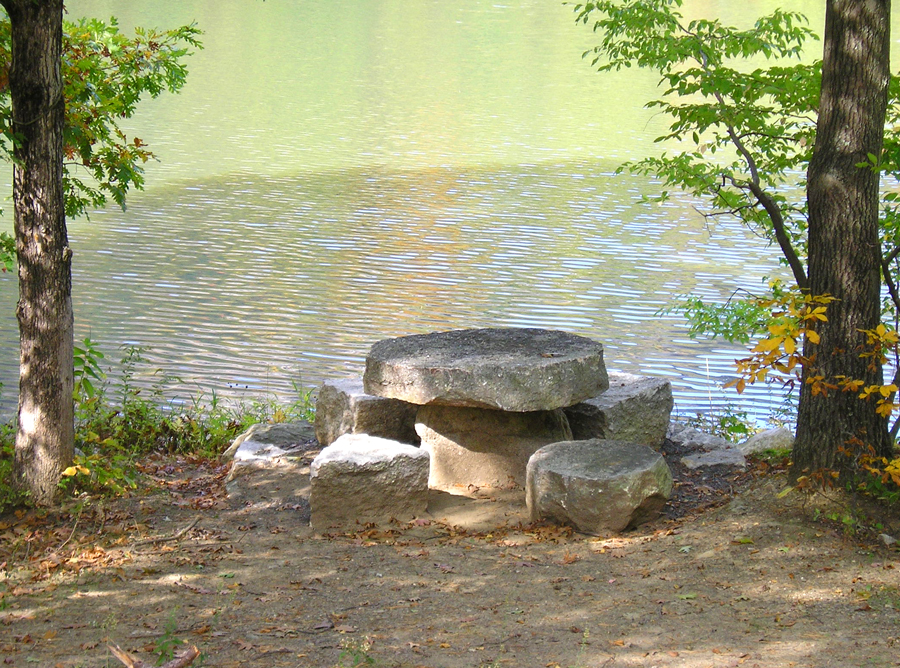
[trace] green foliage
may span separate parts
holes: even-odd
[[[869,456],[860,458],[860,468],[856,477],[855,490],[888,505],[895,505],[900,503],[900,456],[890,461],[886,458],[877,458]]]
[[[688,295],[676,296],[676,302],[673,306],[660,310],[661,315],[677,312],[685,314],[690,326],[689,334],[692,339],[702,335],[713,338],[720,337],[727,341],[748,344],[752,337],[764,331],[771,314],[768,310],[759,306],[758,300],[739,299],[731,300],[723,304],[705,302],[702,298]]]
[[[676,140],[688,144],[687,149],[626,164],[623,169],[659,177],[668,185],[707,199],[714,210],[709,216],[731,214],[784,249],[778,233],[803,256],[806,204],[800,187],[813,146],[821,63],[784,65],[783,61],[765,68],[750,65],[762,59],[797,59],[806,41],[816,38],[800,14],[780,11],[759,19],[751,29],[742,30],[705,19],[686,21],[678,11],[682,0],[601,0],[576,7],[577,21],[592,25],[602,42],[586,55],[594,55],[592,63],[602,71],[638,66],[659,72],[664,97],[646,104],[671,117],[670,131],[656,141]]]
[[[363,666],[370,666],[375,665],[375,659],[370,656],[371,643],[368,637],[360,639],[347,639],[341,642],[341,651],[339,655],[339,663],[337,668],[359,668]]]
[[[177,633],[178,627],[176,616],[177,608],[171,612],[164,625],[162,636],[156,640],[154,649],[157,656],[156,666],[160,666],[174,658],[175,651],[179,646],[183,645],[185,641],[177,638],[175,634]]]
[[[4,272],[13,271],[16,265],[16,258],[15,241],[12,236],[5,232],[0,232],[0,271]]]
[[[110,387],[107,373],[100,365],[105,356],[90,339],[86,338],[78,348],[76,355],[76,384],[81,383],[75,394],[76,424],[74,462],[64,471],[60,486],[67,495],[122,495],[138,487],[139,477],[136,465],[141,457],[152,453],[185,454],[202,458],[214,458],[223,452],[240,433],[257,423],[314,420],[314,399],[312,390],[304,390],[296,383],[297,398],[287,404],[269,396],[227,406],[215,393],[194,395],[186,400],[167,399],[180,381],[147,363],[145,348],[132,346],[124,348],[120,366],[120,386],[114,389]],[[0,424],[0,511],[26,503],[28,498],[12,487],[12,465],[14,453],[15,424]],[[149,387],[140,387],[138,378],[156,379]]]
[[[13,485],[13,468],[15,433],[14,423],[0,424],[0,514],[5,509],[19,506],[25,504],[28,500],[27,494],[21,489]]]
[[[74,365],[74,398],[76,403],[90,401],[96,397],[98,390],[94,383],[104,383],[106,375],[100,367],[100,361],[104,359],[104,355],[87,336],[80,345],[75,345],[73,349]]]
[[[737,410],[732,406],[728,405],[723,408],[706,412],[699,412],[694,416],[685,420],[688,425],[705,433],[713,434],[733,443],[744,441],[756,432],[755,424],[746,412]]]
[[[139,137],[128,138],[119,126],[121,119],[131,118],[143,96],[155,98],[165,91],[176,92],[184,86],[186,75],[185,57],[190,54],[190,47],[202,48],[198,39],[200,32],[194,24],[164,31],[136,28],[133,38],[120,34],[115,18],[108,23],[95,19],[81,19],[76,22],[64,22],[62,72],[66,110],[64,145],[64,176],[66,215],[72,217],[84,214],[91,208],[103,206],[110,198],[124,209],[126,192],[131,188],[142,188],[144,181],[142,164],[154,156]],[[0,89],[0,154],[11,162],[13,149],[18,140],[12,131],[12,115],[9,87],[4,84]],[[0,83],[8,80],[11,57],[11,36],[9,18],[2,12],[0,23]],[[0,252],[0,260],[8,262],[8,256]]]
[[[799,63],[804,46],[817,38],[801,14],[777,10],[745,29],[725,25],[715,19],[687,19],[681,14],[682,0],[593,0],[575,6],[576,20],[593,28],[600,43],[585,54],[601,72],[636,66],[658,73],[662,96],[646,104],[669,118],[669,131],[656,140],[675,146],[655,156],[625,164],[621,169],[662,179],[664,186],[657,199],[665,199],[672,187],[702,198],[708,204],[704,214],[710,221],[721,215],[734,217],[781,249],[782,262],[791,269],[793,284],[770,286],[769,294],[733,296],[724,304],[710,303],[695,297],[684,298],[669,311],[682,311],[689,319],[691,336],[706,335],[743,343],[769,331],[766,339],[753,350],[760,354],[759,346],[777,340],[802,351],[805,337],[816,344],[814,327],[803,327],[795,335],[777,334],[772,327],[784,329],[778,311],[787,294],[805,295],[808,287],[805,267],[807,222],[806,175],[814,145],[821,81],[821,61]],[[880,224],[882,245],[883,307],[885,321],[900,327],[900,193],[885,191]],[[858,166],[900,180],[900,83],[895,77],[890,86],[884,148],[881,155],[870,155]],[[747,382],[770,380],[763,365],[748,370],[745,359],[738,391]],[[817,378],[825,390],[856,379]],[[791,361],[804,367],[808,361],[797,353]],[[893,395],[885,398],[884,412],[894,406]],[[783,374],[796,371],[769,364]]]

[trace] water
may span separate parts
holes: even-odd
[[[181,378],[180,396],[214,391],[226,396],[290,395],[292,382],[311,387],[326,378],[361,373],[368,346],[385,337],[462,327],[517,326],[560,328],[604,342],[608,368],[671,378],[679,411],[689,413],[732,402],[760,417],[781,400],[777,390],[753,388],[740,397],[721,388],[742,350],[688,338],[683,318],[655,314],[682,293],[723,301],[737,289],[757,290],[764,277],[781,274],[775,250],[727,219],[710,226],[685,198],[654,206],[639,201],[658,187],[646,179],[612,175],[618,162],[650,153],[663,121],[640,107],[655,94],[655,77],[644,72],[596,75],[580,57],[595,39],[572,22],[571,10],[552,2],[422,1],[293,2],[80,0],[67,3],[70,15],[118,16],[123,27],[199,22],[207,49],[192,57],[186,90],[146,104],[126,129],[150,143],[162,162],[148,164],[146,192],[132,194],[127,212],[109,208],[71,224],[77,338],[89,336],[114,360],[123,344],[147,346],[149,363]],[[0,275],[0,412],[12,412],[17,360],[14,278]],[[695,2],[696,10],[738,12],[733,3]]]

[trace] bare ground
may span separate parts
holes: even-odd
[[[106,643],[114,643],[150,662],[188,642],[201,648],[203,666],[362,666],[446,668],[504,666],[580,668],[657,667],[900,666],[900,552],[882,546],[874,533],[850,533],[826,516],[848,510],[793,492],[779,499],[785,474],[760,464],[752,474],[723,469],[692,473],[677,465],[677,453],[668,452],[679,485],[663,519],[619,536],[587,537],[557,526],[525,524],[521,491],[480,490],[473,499],[435,494],[429,518],[379,529],[362,527],[354,534],[317,537],[307,525],[308,507],[299,497],[272,504],[226,502],[222,482],[226,468],[200,462],[161,460],[144,466],[155,492],[45,515],[22,514],[0,519],[0,662],[10,666],[118,666]],[[899,535],[900,520],[882,519],[884,532]]]

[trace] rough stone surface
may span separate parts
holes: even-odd
[[[649,446],[659,451],[665,439],[673,405],[671,383],[664,379],[625,373],[611,372],[609,376],[609,388],[600,395],[569,407],[565,411],[575,440],[587,440],[596,438],[631,442]]]
[[[318,531],[325,531],[333,527],[350,527],[371,522],[382,522],[390,519],[409,520],[425,513],[428,501],[428,482],[429,456],[427,452],[414,446],[363,434],[345,434],[325,449],[314,459],[310,468],[310,485],[311,525]]]
[[[304,519],[308,519],[306,500],[309,494],[308,473],[308,456],[303,456],[317,448],[313,426],[307,422],[298,423],[258,424],[239,436],[222,456],[223,461],[233,460],[232,467],[226,479],[226,486],[229,502],[259,510],[284,506],[303,507]]]
[[[748,455],[757,453],[772,449],[789,449],[793,447],[794,435],[790,430],[782,427],[768,430],[758,433],[737,446],[741,450],[743,454]]]
[[[694,469],[706,466],[726,465],[744,468],[747,462],[744,453],[734,444],[718,436],[708,434],[679,423],[672,423],[668,429],[667,437],[680,448],[699,451],[693,454],[681,458],[681,463],[690,469]]]
[[[662,456],[647,446],[621,441],[593,439],[555,443],[541,448],[530,459],[527,468],[526,500],[532,520],[548,519],[573,525],[580,532],[591,534],[620,531],[654,518],[670,496],[673,484],[671,472]]]
[[[374,396],[364,392],[362,379],[358,377],[325,381],[319,390],[316,403],[315,432],[320,445],[325,448],[344,434],[363,433],[418,446],[418,438],[415,431],[415,417],[418,406],[400,400]]]
[[[237,462],[258,462],[264,465],[271,460],[283,455],[288,455],[294,450],[301,446],[305,447],[311,440],[315,439],[314,429],[310,423],[304,422],[268,424],[262,423],[253,425],[246,431],[237,437],[221,456],[222,461],[227,461],[233,459]]]
[[[421,407],[417,415],[416,429],[421,439],[422,447],[432,455],[429,484],[432,488],[450,491],[470,485],[489,487],[524,486],[527,461],[536,450],[550,443],[572,439],[566,416],[561,410],[518,413],[475,408],[429,405]]]
[[[558,331],[538,329],[498,329],[457,330],[389,339],[375,343],[367,359],[363,388],[370,394],[398,399],[421,405],[434,404],[526,412],[562,408],[597,395],[608,387],[602,344],[587,338]]]

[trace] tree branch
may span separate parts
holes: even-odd
[[[761,188],[758,183],[751,181],[746,185],[766,211],[772,223],[776,239],[790,267],[795,280],[799,289],[804,292],[809,290],[808,280],[802,263],[800,259],[789,240],[781,211],[770,195]]]
[[[802,263],[791,243],[786,231],[783,215],[776,203],[769,194],[764,191],[760,185],[759,173],[755,159],[736,132],[732,124],[723,119],[722,122],[733,144],[746,163],[750,174],[750,180],[746,185],[766,211],[772,223],[776,239],[782,252],[790,267],[799,289],[804,292],[808,290],[808,280]],[[701,47],[701,66],[709,74],[707,57]],[[727,106],[720,92],[714,91],[714,97],[724,109]],[[732,184],[739,187],[732,178]]]

